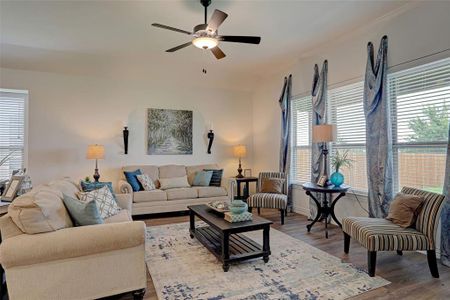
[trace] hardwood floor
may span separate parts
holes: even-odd
[[[377,265],[376,274],[391,282],[391,284],[352,298],[355,299],[450,299],[450,268],[438,264],[440,276],[439,280],[431,277],[428,267],[426,255],[415,252],[403,252],[403,256],[399,256],[394,252],[379,252],[377,259]],[[323,224],[319,223],[312,228],[311,233],[307,233],[306,226],[309,222],[306,217],[292,212],[285,220],[285,225],[281,226],[278,210],[261,210],[261,216],[274,221],[273,227],[293,237],[301,240],[328,253],[367,270],[367,251],[355,241],[351,241],[349,254],[345,255],[343,249],[343,235],[340,227],[330,225],[329,232],[329,239],[325,239]],[[171,223],[188,222],[188,216],[175,216],[171,217],[143,219],[148,226],[153,226]],[[158,299],[151,278],[148,273],[148,282],[147,291],[144,299]],[[114,299],[132,299],[131,294],[114,297]]]

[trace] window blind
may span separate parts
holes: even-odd
[[[291,177],[294,182],[306,182],[310,181],[311,159],[311,123],[312,109],[311,96],[303,96],[291,100],[291,127],[291,140],[291,156],[292,159],[291,164]]]
[[[8,179],[11,175],[13,170],[15,170],[23,168],[24,160],[24,146],[25,124],[25,108],[26,94],[22,93],[0,91],[0,161],[4,158],[9,155],[9,159],[0,166],[0,180]]]
[[[363,192],[367,192],[366,153],[366,132],[365,119],[363,107],[363,92],[364,86],[362,81],[355,83],[329,90],[328,95],[328,102],[331,119],[331,123],[336,125],[337,131],[337,136],[336,141],[331,144],[331,155],[335,155],[337,151],[342,154],[347,151],[349,157],[352,161],[352,167],[343,167],[340,171],[345,177],[345,181],[355,190]]]
[[[444,181],[446,152],[448,136],[448,127],[450,116],[450,58],[394,73],[388,76],[389,90],[389,99],[391,111],[395,178],[394,184],[397,191],[404,186],[410,186],[441,193]]]

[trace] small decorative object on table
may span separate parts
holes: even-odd
[[[252,177],[252,170],[250,169],[244,169],[244,177]]]
[[[229,222],[232,223],[248,221],[250,221],[254,218],[253,217],[252,213],[246,212],[244,212],[240,214],[233,214],[229,212],[225,212],[224,215],[224,219]]]
[[[220,213],[224,213],[229,211],[229,205],[227,202],[219,201],[214,201],[206,204],[207,206],[215,211]]]
[[[353,166],[352,165],[353,160],[348,158],[348,150],[341,155],[338,150],[336,153],[332,158],[331,161],[332,165],[335,170],[335,172],[331,175],[330,180],[330,181],[334,186],[339,187],[344,183],[344,176],[343,174],[339,172],[340,167],[344,166],[349,168]]]
[[[247,211],[248,211],[248,204],[241,200],[233,200],[230,205],[229,208],[231,213],[237,215],[237,214],[241,214]]]
[[[17,194],[21,187],[22,182],[24,178],[24,176],[20,175],[18,176],[14,175],[9,182],[8,186],[5,191],[2,197],[1,196],[1,201],[10,202],[12,202],[17,195]]]

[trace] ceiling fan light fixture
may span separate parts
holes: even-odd
[[[219,42],[216,38],[210,37],[196,37],[192,42],[197,48],[204,49],[211,49],[217,46]]]

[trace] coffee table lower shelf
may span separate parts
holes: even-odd
[[[190,234],[191,238],[195,237],[211,252],[223,263],[223,268],[226,273],[229,269],[230,263],[233,262],[251,259],[261,257],[263,257],[264,262],[268,262],[270,253],[270,251],[264,251],[262,246],[256,242],[242,234],[223,234],[223,235],[210,226],[196,227],[195,230],[190,230]]]

